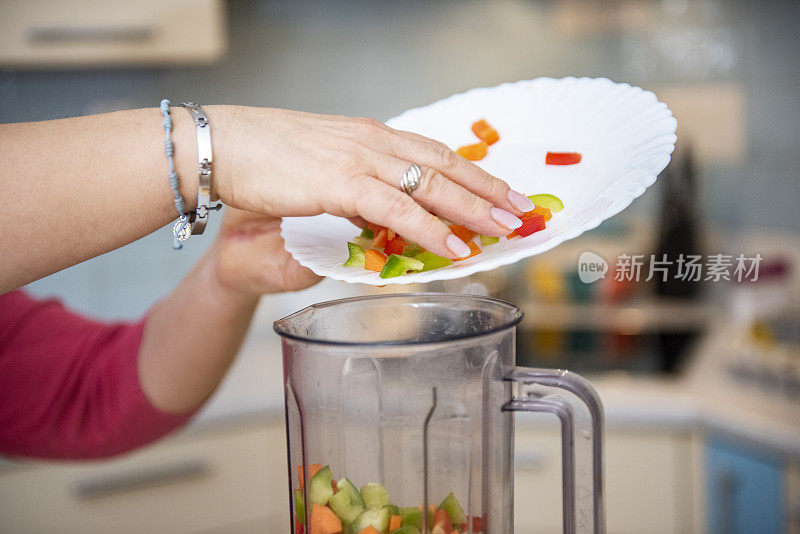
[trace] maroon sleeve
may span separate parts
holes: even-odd
[[[92,321],[68,311],[55,301],[36,301],[18,290],[0,296],[0,454],[50,458],[94,458],[119,454],[152,441],[185,423],[192,414],[175,415],[160,411],[147,400],[140,386],[137,367],[138,351],[145,320],[130,324],[108,324]]]

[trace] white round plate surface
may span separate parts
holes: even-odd
[[[542,253],[597,226],[604,220],[622,211],[651,185],[668,163],[676,141],[676,122],[670,110],[651,92],[602,78],[538,78],[486,88],[478,88],[446,98],[427,106],[409,110],[386,122],[391,127],[415,132],[443,142],[454,149],[478,141],[470,129],[474,121],[484,118],[499,131],[500,140],[490,147],[487,157],[476,163],[490,173],[508,182],[512,188],[525,194],[551,193],[563,200],[565,208],[548,221],[546,229],[524,238],[504,239],[494,245],[482,247],[482,254],[444,268],[382,280],[376,272],[341,265],[347,258],[347,243],[360,231],[345,219],[329,215],[284,218],[281,227],[286,249],[303,265],[320,275],[343,281],[375,285],[421,283],[461,277],[513,263],[523,258]],[[580,152],[582,163],[566,166],[545,165],[547,151]]]

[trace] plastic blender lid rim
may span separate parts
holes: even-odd
[[[520,323],[524,316],[523,312],[516,306],[500,299],[478,295],[445,293],[439,292],[421,292],[419,293],[401,293],[361,296],[338,299],[313,304],[278,320],[273,323],[273,330],[282,337],[307,343],[342,346],[375,346],[434,345],[486,336],[514,327]],[[426,341],[404,340],[370,341],[349,341],[327,340],[291,331],[281,325],[294,317],[316,309],[324,308],[345,303],[383,299],[406,299],[410,297],[428,297],[478,301],[495,305],[507,309],[510,313],[509,319],[496,326],[481,332],[457,334],[445,339]],[[424,306],[427,302],[420,302]]]

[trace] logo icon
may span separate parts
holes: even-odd
[[[601,257],[593,252],[585,251],[580,256],[578,262],[578,271],[579,279],[584,283],[589,284],[605,277],[608,270],[608,263]]]

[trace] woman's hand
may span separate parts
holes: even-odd
[[[213,247],[214,255],[214,272],[217,280],[221,287],[233,292],[256,295],[267,293],[302,290],[318,282],[321,278],[308,269],[300,265],[284,248],[284,242],[280,235],[280,218],[226,207],[221,230]]]
[[[433,213],[451,221],[463,224],[483,234],[494,236],[504,235],[521,224],[518,216],[534,207],[527,198],[438,142],[412,133],[394,130],[375,120],[320,115],[266,108],[210,107],[212,125],[220,118],[225,130],[215,157],[215,191],[223,202],[233,207],[274,217],[316,215],[324,212],[357,220],[362,219],[389,227],[435,253],[452,258],[466,256],[470,251]],[[416,162],[423,170],[421,184],[411,197],[400,190],[399,185],[403,172]]]

